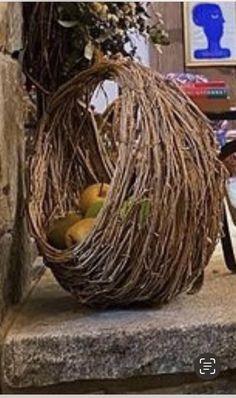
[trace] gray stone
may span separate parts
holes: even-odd
[[[0,239],[0,254],[1,252],[0,259],[0,325],[1,323],[4,315],[6,311],[7,306],[6,299],[6,294],[8,282],[7,279],[7,274],[8,270],[7,265],[8,265],[10,261],[10,257],[12,242],[12,235],[9,233],[5,233]]]
[[[34,263],[38,256],[38,251],[35,241],[31,236],[29,239],[29,243],[30,259],[30,263],[32,264]]]
[[[22,87],[22,75],[20,65],[8,56],[0,53],[0,164],[0,237],[7,235],[11,236],[11,245],[3,246],[1,252],[2,254],[0,276],[0,283],[2,287],[0,310],[1,316],[11,304],[15,304],[21,299],[29,284],[29,266],[32,259],[32,253],[24,214],[25,206],[25,184],[24,180],[25,164],[24,118],[25,112],[25,105]],[[9,8],[5,5],[0,5],[0,15],[2,7],[5,7],[6,16],[9,11],[13,22],[15,13],[15,9],[15,5]],[[11,23],[9,19],[8,26],[10,30]],[[10,33],[8,37],[10,41]]]
[[[79,380],[123,379],[136,376],[187,373],[193,372],[193,361],[200,353],[211,352],[219,356],[223,370],[236,368],[236,297],[235,293],[236,275],[231,274],[224,266],[221,252],[217,250],[206,272],[205,282],[201,291],[194,295],[183,295],[162,308],[143,308],[95,311],[79,307],[75,300],[60,288],[53,279],[49,271],[45,273],[39,284],[23,307],[13,326],[4,341],[2,362],[3,368],[3,381],[6,386],[13,388],[44,386]]]
[[[12,2],[14,3],[0,3],[0,358],[2,338],[5,332],[2,322],[3,318],[6,313],[8,308],[19,302],[27,290],[30,280],[29,264],[32,258],[32,252],[29,248],[29,240],[24,213],[25,207],[25,185],[24,181],[25,165],[25,145],[24,132],[25,100],[22,88],[22,72],[19,64],[10,57],[9,53],[22,47],[22,3]]]
[[[0,325],[4,315],[9,307],[19,302],[27,290],[30,280],[30,263],[32,259],[32,253],[29,249],[29,238],[24,214],[25,206],[24,159],[25,155],[24,132],[23,124],[24,116],[24,102],[22,88],[22,76],[20,67],[17,62],[12,59],[8,56],[0,53],[0,164],[0,251],[1,255],[0,264]]]
[[[42,257],[38,257],[36,258],[35,258],[31,264],[32,264],[31,269],[31,280],[34,281],[38,281],[41,276],[45,270],[44,262],[43,261]]]
[[[5,49],[9,52],[16,50],[22,49],[22,26],[23,22],[22,13],[22,3],[18,2],[6,3],[8,2],[2,2],[0,5],[0,49],[4,51]]]
[[[21,82],[21,72],[18,64],[8,56],[5,56],[0,53],[0,137],[0,234],[6,231],[12,230],[14,226],[16,214],[18,191],[18,174],[23,172],[22,156],[24,156],[24,141],[23,118],[24,116],[22,94],[20,86]],[[22,200],[22,211],[24,203]]]

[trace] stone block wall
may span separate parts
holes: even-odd
[[[22,47],[22,3],[0,3],[0,325],[8,308],[20,300],[27,286],[29,279],[29,272],[30,252],[29,248],[30,242],[27,232],[26,223],[24,215],[25,201],[24,169],[25,161],[24,116],[24,101],[22,85],[22,77],[21,66],[17,61],[12,59],[9,53]]]
[[[22,46],[22,4],[19,2],[11,2],[13,3],[2,2],[0,5],[0,46],[1,50],[6,50],[10,52],[20,49]]]

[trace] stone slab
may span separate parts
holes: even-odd
[[[18,50],[22,48],[22,27],[23,23],[22,12],[22,3],[18,2],[1,2],[0,5],[0,50],[4,51],[13,52],[14,50]]]
[[[2,321],[6,311],[7,303],[6,293],[8,289],[8,265],[10,261],[10,255],[12,243],[12,235],[9,233],[7,233],[0,237],[0,325]]]
[[[236,275],[231,274],[224,266],[221,250],[217,248],[207,269],[205,283],[200,292],[194,295],[183,295],[162,308],[144,308],[95,311],[79,307],[74,299],[60,288],[54,280],[49,271],[46,272],[17,317],[4,342],[2,359],[3,383],[7,386],[13,388],[45,386],[79,380],[118,379],[148,375],[155,375],[193,372],[193,361],[200,353],[212,352],[220,357],[223,369],[236,369]]]
[[[25,143],[24,130],[25,102],[23,97],[22,80],[22,72],[19,63],[7,55],[0,52],[0,161],[0,251],[1,255],[0,266],[0,285],[1,289],[0,296],[0,322],[4,314],[9,307],[19,302],[27,290],[30,282],[30,264],[33,258],[33,253],[30,247],[30,243],[25,216],[25,204],[26,194],[24,174],[25,174]],[[0,10],[0,18],[4,12],[10,12],[8,28],[10,29],[10,18],[14,19],[18,15],[16,9],[18,4],[21,10],[20,3],[16,3],[10,7],[6,4],[1,3]],[[1,25],[0,30],[4,28]]]
[[[18,63],[9,57],[0,53],[0,112],[1,116],[0,123],[0,235],[14,228],[17,205],[18,185],[19,174],[23,172],[21,162],[21,158],[24,154],[24,137],[23,120],[24,116],[23,101],[21,86],[21,71]]]

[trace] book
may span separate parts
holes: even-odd
[[[229,95],[229,90],[224,81],[220,80],[211,80],[213,81],[204,82],[188,83],[182,86],[183,89],[186,94],[192,98],[193,97],[197,97],[197,96],[201,97],[212,98],[227,98]]]
[[[231,106],[231,102],[229,98],[218,98],[216,99],[212,98],[196,97],[191,100],[204,112],[224,112],[229,110]]]
[[[204,82],[197,82],[192,84],[196,87],[204,87],[208,88],[209,86],[209,88],[213,87],[218,88],[222,88],[226,87],[226,85],[225,81],[221,81],[213,80],[212,81]]]
[[[225,82],[224,81],[220,81],[214,80],[213,81],[203,82],[187,83],[182,86],[184,88],[219,88],[225,88],[227,87]]]
[[[193,88],[189,89],[188,87],[187,91],[185,88],[184,90],[187,95],[192,98],[195,97],[214,98],[227,98],[229,95],[229,90],[226,88]]]

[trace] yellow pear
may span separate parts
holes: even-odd
[[[109,188],[109,184],[103,183],[97,183],[99,184],[94,184],[89,186],[83,191],[81,195],[79,204],[80,208],[84,214],[85,214],[88,209],[92,206],[92,204],[98,201],[105,201]]]
[[[82,242],[88,235],[92,229],[95,224],[96,220],[95,218],[84,218],[73,225],[68,229],[65,235],[65,238],[66,246],[69,247]]]
[[[47,237],[50,244],[56,248],[62,250],[66,248],[65,238],[65,234],[69,227],[70,227],[81,219],[81,215],[78,214],[74,212],[72,212],[67,214],[67,215],[56,220],[53,223],[49,229]]]

